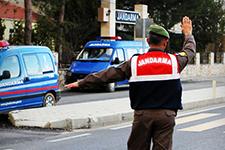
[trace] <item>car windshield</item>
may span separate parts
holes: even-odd
[[[109,61],[112,55],[112,50],[113,52],[112,48],[86,48],[82,51],[80,51],[82,52],[78,55],[77,60],[82,60],[97,61]]]

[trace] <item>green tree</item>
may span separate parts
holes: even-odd
[[[48,47],[53,50],[55,50],[55,42],[57,29],[55,21],[45,16],[40,16],[37,21],[36,25],[34,27],[32,36],[33,40],[33,43],[36,45],[44,45]]]
[[[88,41],[95,38],[100,34],[100,25],[97,20],[97,16],[98,8],[101,4],[96,1],[82,0],[75,1],[71,0],[66,4],[65,17],[65,39],[70,43],[70,47],[75,50],[79,50],[81,46],[85,44]]]
[[[37,23],[37,27],[35,31],[34,39],[36,39],[35,43],[49,46],[55,48],[58,52],[61,42],[63,51],[63,59],[68,62],[73,51],[78,51],[88,41],[93,39],[100,34],[100,24],[97,20],[97,8],[100,7],[100,0],[95,1],[81,0],[33,0],[34,5],[39,8],[41,16]],[[152,0],[117,0],[117,9],[124,9],[133,10],[135,4],[141,3],[148,5],[149,10],[148,11],[151,18],[153,18],[154,22],[164,26],[165,28],[170,29],[174,25],[179,22],[183,16],[188,15],[193,21],[194,30],[193,32],[196,38],[198,51],[203,51],[206,47],[208,43],[218,43],[218,39],[223,35],[225,22],[224,11],[222,8],[223,4],[223,0],[213,1],[215,0],[191,0],[187,1],[183,0],[160,0],[156,1]],[[133,35],[133,27],[124,25],[127,30],[117,31],[117,35],[120,35],[126,39],[130,39]],[[175,43],[179,43],[176,39]],[[175,35],[175,38],[180,37]]]
[[[11,31],[9,39],[9,43],[12,45],[23,45],[24,43],[24,38],[23,40],[24,34],[24,28],[23,26],[24,22],[22,21],[14,21],[14,29]]]
[[[208,43],[216,43],[220,39],[224,32],[224,25],[225,19],[224,15],[225,13],[223,7],[224,0],[197,0],[199,1],[193,0],[187,0],[189,1],[181,0],[156,0],[158,1],[150,0],[132,0],[128,1],[128,0],[123,1],[121,0],[117,0],[118,6],[124,8],[132,9],[134,4],[140,3],[148,5],[149,17],[153,18],[154,22],[164,26],[165,28],[169,29],[175,24],[181,21],[182,17],[186,15],[192,19],[194,28],[193,32],[195,36],[197,43],[197,50],[201,51],[205,50]]]
[[[66,0],[33,0],[34,5],[39,9],[41,15],[40,16],[37,23],[37,29],[36,29],[38,34],[44,34],[44,35],[48,34],[48,39],[51,35],[51,38],[48,40],[52,41],[53,38],[54,40],[55,50],[58,51],[59,51],[59,46],[62,43],[58,44],[61,38],[62,37],[63,37],[62,29],[64,28],[64,12]]]
[[[63,53],[63,58],[64,62],[65,62],[71,59],[67,57],[71,57],[72,51],[79,50],[81,49],[82,45],[84,45],[87,41],[96,37],[96,35],[99,35],[99,24],[97,20],[97,9],[100,3],[96,1],[80,0],[76,1],[72,0],[63,0],[65,1],[57,0],[34,0],[34,5],[40,9],[42,15],[37,23],[35,39],[38,39],[37,43],[40,44],[40,43],[47,44],[54,43],[55,48],[58,52],[61,42],[62,44]],[[65,15],[61,16],[63,12]]]

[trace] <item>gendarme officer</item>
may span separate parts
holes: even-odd
[[[129,79],[129,92],[131,104],[131,108],[134,109],[134,117],[132,129],[128,142],[128,150],[150,150],[151,139],[153,143],[153,150],[172,150],[172,139],[176,113],[178,109],[182,109],[181,97],[182,93],[182,89],[180,79],[180,74],[189,61],[191,61],[195,54],[196,46],[194,38],[192,34],[192,23],[190,19],[185,16],[182,21],[181,27],[185,38],[183,48],[180,53],[172,54],[165,52],[170,37],[168,32],[162,27],[158,25],[151,25],[149,35],[147,41],[149,44],[150,48],[147,53],[133,56],[130,60],[125,62],[117,67],[113,67],[95,74],[91,74],[84,78],[83,80],[66,85],[67,88],[76,87],[86,87],[94,85],[99,85],[103,83],[114,82],[126,79]]]

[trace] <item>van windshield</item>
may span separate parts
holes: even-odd
[[[78,55],[77,60],[81,60],[96,61],[110,61],[110,59],[112,55],[113,49],[111,48],[84,48],[86,49],[82,50],[80,54]]]

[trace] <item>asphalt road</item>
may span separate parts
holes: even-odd
[[[16,140],[7,139],[7,138],[0,142],[0,149],[4,150],[8,149],[13,150],[51,150],[49,149],[59,150],[63,149],[64,150],[126,150],[126,144],[131,128],[131,123],[127,123],[125,124],[121,124],[114,126],[110,126],[102,128],[88,130],[56,133],[48,132],[43,133],[39,132],[40,136],[34,135],[34,131],[31,132],[27,131],[27,135],[25,137],[23,136]],[[183,111],[179,113],[176,121],[177,125],[175,129],[173,150],[223,150],[225,146],[224,139],[225,141],[225,104],[213,106],[207,108],[201,109],[192,110],[188,112],[187,111]],[[2,130],[1,135],[2,137]]]
[[[108,93],[110,92],[97,91],[99,92],[93,91],[94,92],[86,91],[87,92],[83,91],[81,92],[79,91],[69,90],[65,92],[62,93],[62,97],[60,101],[59,100],[58,105],[69,104],[74,103],[78,103],[94,101],[105,100],[110,99],[127,97],[129,96],[128,87],[127,85],[127,87],[119,88],[116,89],[116,92]],[[193,81],[193,80],[182,81],[182,84],[183,90],[190,90],[204,88],[212,87],[212,79],[207,79],[209,80],[204,80],[200,81],[196,80]],[[217,86],[224,86],[225,84],[225,77],[218,77],[218,78],[213,79],[217,81]]]
[[[15,128],[11,126],[7,120],[7,116],[3,115],[0,115],[0,150],[5,149],[41,149],[54,149],[52,148],[61,149],[65,145],[69,144],[69,147],[65,146],[65,149],[80,149],[87,150],[92,147],[97,150],[125,149],[126,143],[130,130],[130,128],[119,129],[114,131],[112,130],[102,128],[100,129],[91,130],[80,132],[75,131],[71,132],[67,132],[62,130],[46,130],[35,128]],[[119,88],[116,92],[112,93],[107,93],[101,92],[95,93],[67,91],[62,93],[62,98],[57,105],[94,101],[111,99],[116,98],[128,97],[128,88]],[[185,137],[185,142],[193,142],[192,140],[195,136],[198,142],[197,138],[203,138],[200,136],[206,136],[206,139],[211,134],[215,140],[225,140],[224,136],[220,137],[220,133],[225,134],[224,131],[220,131],[215,130],[215,132],[203,134],[197,134],[190,132],[176,132],[175,137],[176,141],[180,141],[181,145],[175,143],[175,148],[183,150],[182,146],[188,144],[182,142]],[[187,90],[211,87],[212,85],[212,80],[199,81],[187,81],[183,82],[183,89]],[[220,78],[215,78],[217,81],[217,86],[225,86],[225,77]],[[61,144],[57,139],[69,137],[72,136],[74,140],[62,140],[69,143]],[[45,148],[42,143],[47,143],[47,147]],[[177,127],[187,125],[186,123],[182,125],[178,125]],[[23,147],[25,143],[28,147]],[[218,133],[219,137],[215,137]],[[209,144],[211,139],[209,138]],[[204,141],[198,141],[204,143]],[[222,143],[220,146],[224,146]],[[217,145],[216,143],[212,145]],[[193,148],[188,148],[191,150]],[[130,126],[130,124],[127,125]]]

